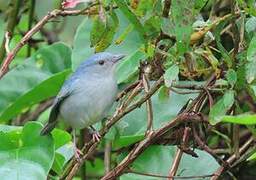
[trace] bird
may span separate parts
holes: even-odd
[[[81,63],[76,70],[64,83],[54,100],[49,117],[48,122],[41,131],[40,135],[47,135],[54,129],[58,122],[58,119],[63,119],[65,123],[71,126],[72,128],[74,151],[76,157],[79,158],[81,151],[76,146],[75,140],[76,130],[87,128],[91,129],[93,132],[93,140],[99,141],[100,135],[93,127],[94,124],[104,119],[108,114],[116,98],[118,89],[117,80],[115,73],[118,62],[126,56],[122,54],[115,54],[107,52],[101,52],[93,55]]]

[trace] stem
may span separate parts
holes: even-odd
[[[34,17],[35,2],[35,0],[30,0],[29,9],[29,13],[28,26],[27,30],[28,32],[31,28],[33,23]],[[27,57],[30,57],[31,53],[31,46],[32,45],[28,44],[27,51]]]
[[[9,8],[11,9],[9,14],[8,15],[8,19],[6,31],[12,36],[14,31],[15,26],[17,25],[18,19],[18,15],[19,9],[21,6],[21,4],[22,0],[12,0],[10,3]],[[6,38],[4,38],[1,45],[0,52],[0,64],[4,58],[6,53],[5,48],[5,46]]]

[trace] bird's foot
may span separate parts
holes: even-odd
[[[79,162],[83,161],[82,160],[83,152],[79,149],[75,147],[74,148],[74,153],[75,159]]]
[[[154,130],[152,129],[148,129],[145,133],[146,138],[148,136],[152,136],[154,132]]]
[[[98,133],[100,132],[94,131],[92,134],[93,143],[94,142],[99,142],[101,137],[102,136]]]

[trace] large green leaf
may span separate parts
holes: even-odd
[[[255,125],[256,123],[256,114],[239,114],[241,115],[231,116],[223,116],[221,119],[222,122],[235,123],[235,124],[250,125]]]
[[[22,130],[16,130],[8,132],[0,132],[0,175],[2,180],[6,180],[15,179],[24,180],[28,179],[33,180],[45,180],[52,165],[54,157],[54,146],[53,139],[49,136],[40,136],[40,130],[42,129],[42,125],[38,123],[34,122],[28,122]]]
[[[66,70],[70,67],[71,62],[70,58],[71,54],[70,48],[65,45],[61,43],[57,43],[38,50],[32,57],[28,59],[22,64],[18,66],[13,69],[1,79],[0,84],[0,121],[6,121],[10,119],[30,106],[50,97],[56,95],[70,70]]]
[[[216,102],[210,110],[209,116],[210,122],[210,123],[214,125],[221,121],[223,117],[232,106],[234,102],[234,91],[232,90],[228,90],[221,99]]]
[[[131,10],[128,6],[126,2],[122,0],[114,0],[122,12],[130,22],[134,25],[135,29],[139,34],[140,35],[140,39],[144,42],[146,42],[147,38],[147,36],[144,30],[144,28],[140,21],[137,17]]]
[[[171,146],[157,146],[155,145],[148,148],[138,157],[132,165],[131,169],[137,172],[153,174],[167,176],[172,164],[176,148],[177,147]],[[219,166],[215,159],[205,152],[200,150],[195,150],[195,152],[199,157],[194,159],[191,155],[184,154],[181,160],[177,174],[182,177],[183,176],[192,176],[207,175],[211,174],[216,171]],[[121,176],[121,180],[139,180],[137,179],[154,180],[158,178],[152,177],[133,174],[129,173]]]
[[[114,140],[114,144],[115,148],[123,147],[136,142],[142,139],[145,133],[147,126],[147,113],[145,103],[140,107],[133,111],[121,119],[123,120],[116,125],[118,125],[121,123],[126,123],[126,126],[117,127],[120,136]],[[150,99],[152,100],[153,114],[153,129],[159,128],[165,124],[173,119],[187,102],[190,98],[194,98],[197,94],[189,95],[182,95],[171,92],[169,96],[163,101],[159,99],[159,91]]]
[[[134,73],[138,71],[138,69],[140,61],[144,60],[146,57],[145,53],[142,52],[138,50],[139,51],[137,51],[123,60],[118,66],[117,71],[118,83],[125,83],[129,77],[131,77]]]
[[[246,79],[248,83],[251,83],[255,80],[256,76],[256,70],[255,72],[256,64],[256,36],[255,34],[251,41],[249,45],[249,47],[247,53],[247,58],[248,62],[245,67],[246,69]]]
[[[58,129],[55,128],[52,132],[52,134],[54,141],[56,153],[55,154],[54,162],[52,168],[56,173],[60,175],[62,173],[64,166],[70,159],[73,155],[74,153],[73,149],[73,144],[71,141],[71,135],[65,131]]]

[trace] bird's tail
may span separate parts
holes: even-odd
[[[47,135],[48,134],[53,130],[57,123],[57,121],[53,121],[55,122],[49,122],[51,123],[48,122],[41,131],[40,134],[40,135],[44,136],[42,135]]]

